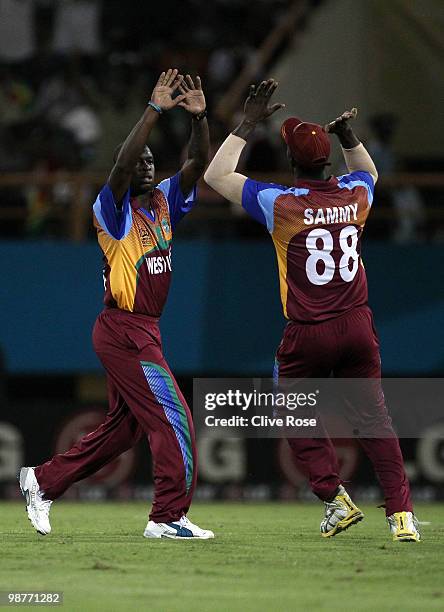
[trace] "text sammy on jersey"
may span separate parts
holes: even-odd
[[[308,207],[304,212],[304,224],[308,225],[325,224],[346,223],[350,223],[352,220],[357,221],[358,207],[358,203],[354,203],[343,206],[328,208],[324,209],[320,208],[316,211]]]

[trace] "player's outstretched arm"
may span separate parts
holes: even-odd
[[[375,184],[378,177],[378,173],[373,161],[364,146],[356,136],[350,124],[350,120],[354,119],[357,115],[357,109],[353,108],[349,111],[345,111],[342,115],[331,122],[324,127],[325,131],[336,134],[341,144],[345,161],[349,172],[362,171],[368,172],[372,177]]]
[[[182,75],[178,75],[178,69],[170,69],[166,72],[162,72],[152,93],[150,102],[141,118],[128,135],[118,155],[114,166],[108,179],[108,183],[112,191],[116,203],[120,202],[130,186],[131,178],[138,160],[142,153],[152,129],[156,123],[161,113],[169,110],[181,103],[185,96],[180,95],[172,99],[173,95],[180,85],[183,79]]]
[[[259,86],[252,85],[247,99],[244,106],[244,116],[240,124],[228,137],[221,146],[210,164],[204,176],[205,181],[216,191],[230,201],[242,204],[242,194],[244,185],[247,178],[243,175],[235,172],[242,151],[248,138],[258,123],[264,120],[283,107],[283,104],[269,105],[270,99],[279,84],[272,79],[261,82]]]
[[[180,175],[180,185],[182,193],[186,197],[190,192],[203,173],[208,162],[209,150],[209,131],[206,116],[206,103],[204,94],[202,88],[200,76],[196,76],[196,85],[190,75],[186,75],[178,89],[185,98],[178,104],[192,115],[192,128],[190,140],[188,146],[188,157],[182,167]]]

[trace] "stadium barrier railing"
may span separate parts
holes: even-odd
[[[31,214],[28,195],[30,190],[38,188],[50,188],[50,192],[45,194],[45,211],[58,225],[57,235],[78,242],[86,240],[91,223],[91,207],[99,189],[106,180],[106,174],[102,173],[82,172],[78,173],[58,172],[45,174],[26,172],[0,175],[0,199],[3,190],[17,190],[25,196],[21,205],[0,205],[0,223],[6,220],[24,220]],[[409,187],[415,187],[421,190],[444,191],[444,173],[421,172],[423,173],[397,173],[379,179],[377,191]],[[203,205],[197,208],[193,215],[196,220],[210,220],[223,221],[236,216],[235,212],[224,204],[224,199],[211,189],[201,180],[199,184],[199,199]],[[271,174],[251,173],[252,178],[260,181],[291,185],[294,178],[288,173],[277,173]],[[444,222],[444,208],[440,206],[430,206],[425,201],[425,214],[428,221]],[[393,214],[392,207],[385,205],[375,207],[371,217],[383,220],[390,218]],[[67,204],[60,205],[54,193],[56,187],[62,187],[65,193],[68,193]],[[161,172],[156,177],[159,181],[171,175],[175,172]]]

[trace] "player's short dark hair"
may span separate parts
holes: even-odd
[[[124,144],[122,141],[115,149],[113,155],[113,163],[116,163],[118,156]],[[145,145],[146,148],[149,145]]]

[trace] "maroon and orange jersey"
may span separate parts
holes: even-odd
[[[247,179],[243,189],[242,205],[250,215],[267,227],[272,237],[278,260],[281,298],[285,317],[298,322],[314,323],[336,317],[353,308],[367,303],[368,296],[366,275],[361,258],[361,235],[373,201],[374,181],[368,172],[355,172],[343,176],[314,181],[298,180],[294,187],[258,182]]]
[[[155,189],[150,204],[150,210],[146,210],[136,198],[131,199],[129,190],[124,196],[121,207],[117,208],[111,189],[107,183],[101,190],[93,206],[94,216],[94,225],[97,230],[99,244],[104,254],[104,275],[105,293],[104,302],[106,306],[160,318],[167,297],[171,279],[172,268],[171,255],[171,242],[175,225],[195,204],[195,188],[186,199],[182,194],[180,186],[180,172],[174,176],[161,182]]]

